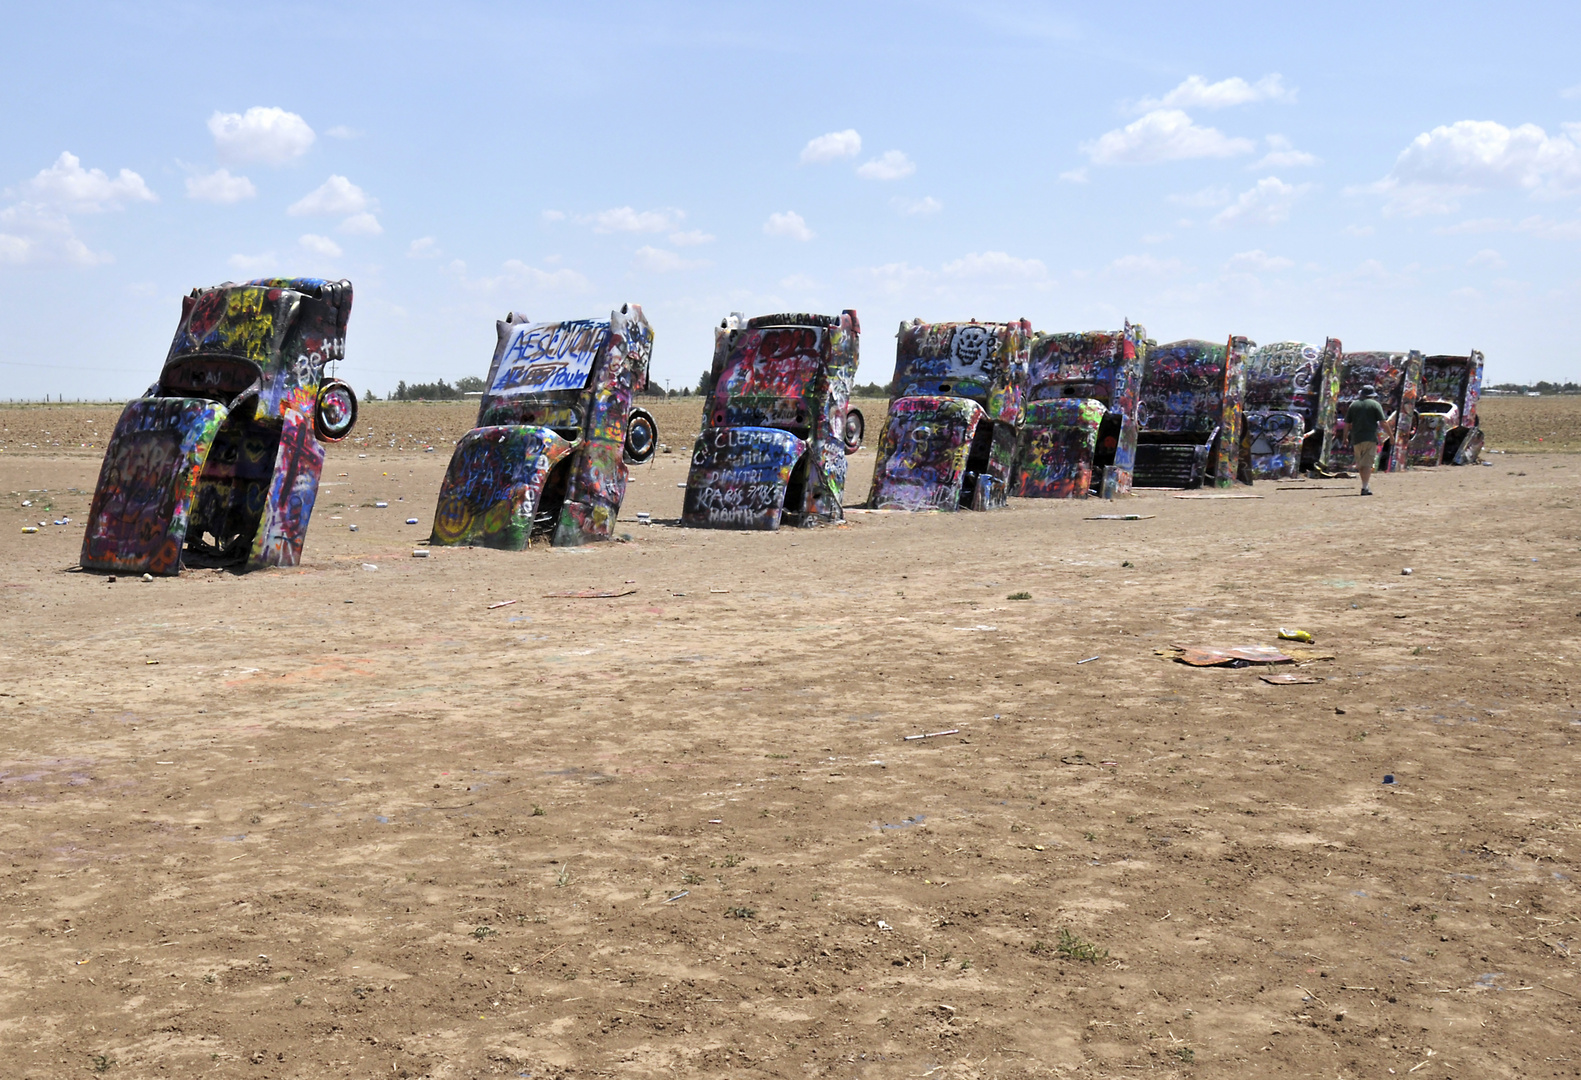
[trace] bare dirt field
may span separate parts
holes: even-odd
[[[332,448],[302,567],[244,575],[201,570],[150,583],[73,571],[111,409],[0,409],[0,611],[0,1072],[9,1077],[1126,1077],[1581,1077],[1581,929],[1577,670],[1581,649],[1581,456],[1540,452],[1378,478],[1371,500],[1345,482],[1259,484],[1240,499],[1017,500],[994,514],[852,515],[845,526],[750,535],[628,524],[628,541],[570,550],[410,552],[427,533],[440,478],[470,406],[367,405],[357,440]],[[660,437],[676,450],[635,471],[624,517],[678,518],[697,401],[663,405]],[[1263,668],[1190,668],[1160,654],[1175,645],[1275,645],[1279,626],[1312,631],[1306,683],[1268,684]],[[1571,413],[1518,413],[1524,402],[1488,403],[1489,445],[1576,428],[1575,398]],[[866,495],[872,450],[853,458],[850,503]],[[635,590],[611,600],[547,596],[578,589]],[[883,406],[865,403],[873,443]]]

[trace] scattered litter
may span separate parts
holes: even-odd
[[[1412,568],[1408,567],[1403,568],[1401,572],[1402,576],[1411,576],[1413,572]]]
[[[25,534],[32,534],[38,532],[38,526],[24,526],[21,531]]]
[[[428,558],[430,554],[429,550],[424,548],[417,548],[412,551],[412,558]]]
[[[689,890],[685,890],[663,901],[662,903],[666,904],[685,897],[689,895]]]
[[[492,603],[487,607],[491,610],[516,604],[518,601],[513,599]]]
[[[639,526],[644,526],[651,525],[651,512],[638,512],[636,516]]]
[[[29,507],[33,504],[31,500],[23,500],[21,504],[24,507]]]
[[[1138,520],[1151,519],[1156,517],[1156,515],[1150,514],[1101,514],[1085,518],[1085,520],[1091,520],[1095,521],[1102,520]]]
[[[876,923],[877,928],[882,931],[892,931],[893,927],[884,920],[880,919]]]
[[[1100,654],[1075,662],[1079,665],[1086,664],[1101,658],[1101,654]]]
[[[1173,646],[1177,661],[1193,666],[1246,666],[1251,664],[1292,663],[1294,658],[1272,647],[1255,645],[1223,649]]]
[[[148,660],[144,663],[150,666],[157,665],[161,662],[157,660]]]
[[[385,501],[376,501],[374,505],[376,509],[377,508],[387,508],[389,504]]]
[[[375,564],[367,563],[363,563],[361,568],[365,571],[374,572],[378,570],[378,566]]]
[[[414,525],[418,524],[418,519],[414,517],[406,519],[406,524],[410,525]]]
[[[1279,685],[1302,684],[1315,684],[1324,681],[1322,677],[1285,673],[1263,674],[1259,676],[1263,682]]]
[[[997,631],[997,627],[993,625],[978,624],[980,625],[957,627],[953,628],[957,630],[987,632]]]
[[[679,482],[675,485],[679,488],[685,488],[687,483],[683,482]]]
[[[1394,774],[1386,774],[1383,778],[1383,784],[1388,785],[1392,785],[1396,783],[1396,778]]]
[[[718,825],[723,823],[722,819],[708,819],[707,823],[712,824]]]
[[[554,592],[543,594],[546,598],[579,598],[583,599],[604,598],[614,598],[632,594],[636,592],[636,588],[624,588],[617,590],[570,590]]]
[[[941,731],[921,734],[908,735],[903,737],[903,741],[911,741],[943,736],[958,734],[960,729],[949,729]]]
[[[146,572],[141,576],[141,581],[146,582],[153,582],[154,578],[152,574]]]
[[[359,526],[354,523],[349,525],[349,531],[353,532],[357,532],[359,530]]]
[[[731,590],[728,588],[710,588],[709,591],[712,594],[728,594]]]
[[[1278,631],[1278,638],[1285,640],[1299,641],[1305,643],[1312,643],[1314,640],[1310,632],[1303,630],[1288,630],[1281,627]]]
[[[1186,492],[1172,495],[1172,497],[1180,499],[1262,499],[1264,495],[1258,494],[1235,492]]]

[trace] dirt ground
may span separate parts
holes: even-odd
[[[7,1077],[283,1077],[1389,1077],[1581,1076],[1577,658],[1581,656],[1581,456],[1540,452],[1378,478],[1371,500],[1345,482],[1258,484],[1245,499],[1182,499],[1151,491],[1115,503],[1018,501],[990,515],[851,514],[846,526],[751,535],[676,529],[697,402],[659,419],[670,453],[633,473],[625,541],[572,550],[442,550],[414,560],[465,406],[366,406],[360,440],[332,449],[301,568],[244,575],[202,570],[150,583],[73,571],[102,448],[79,445],[114,425],[115,409],[1,410],[0,488],[0,1049]],[[1261,668],[1190,668],[1159,654],[1173,645],[1274,645],[1280,626],[1314,633],[1308,683],[1269,685]],[[1575,432],[1581,399],[1570,414],[1519,417],[1520,402],[1489,403],[1489,444],[1499,423]],[[873,456],[855,456],[849,502],[864,497]],[[577,589],[635,590],[611,600],[548,596]]]

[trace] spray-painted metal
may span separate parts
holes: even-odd
[[[705,400],[702,429],[693,452],[682,516],[683,524],[697,527],[774,530],[783,522],[807,526],[844,520],[843,500],[848,454],[857,450],[863,425],[860,413],[848,404],[859,357],[860,324],[854,309],[837,315],[779,314],[746,319],[736,312],[716,327],[710,391]]]
[[[1435,466],[1441,463],[1461,465],[1478,461],[1483,445],[1483,436],[1479,425],[1478,408],[1484,363],[1482,354],[1474,350],[1465,356],[1439,355],[1425,357],[1422,362],[1421,387],[1417,401],[1415,425],[1407,450],[1407,463],[1412,466]]]
[[[1131,489],[1138,433],[1137,403],[1148,346],[1144,328],[1127,323],[1124,330],[1107,332],[1037,334],[1029,348],[1028,387],[1012,483],[1013,495],[1040,498],[1082,498],[1093,492],[1110,499]]]
[[[350,282],[304,279],[261,279],[194,291],[183,299],[182,318],[158,380],[142,398],[127,404],[109,441],[90,510],[80,561],[84,568],[125,573],[178,574],[184,565],[259,567],[299,564],[325,454],[323,443],[345,437],[356,421],[356,397],[348,385],[329,375],[330,364],[343,357],[353,291]]]
[[[554,546],[574,546],[611,537],[625,493],[628,459],[645,460],[653,451],[651,418],[632,407],[633,394],[646,386],[654,335],[638,304],[626,304],[607,319],[535,323],[515,311],[496,324],[497,340],[476,425],[457,444],[440,491],[430,543],[441,545],[474,545],[521,551],[536,536],[549,537]]]
[[[1003,323],[924,323],[920,319],[900,325],[889,415],[878,448],[869,506],[881,509],[922,510],[990,509],[1004,505],[1009,492],[1026,384],[1032,329],[1026,320]]]
[[[1187,340],[1149,347],[1138,407],[1139,430],[1134,479],[1136,486],[1194,488],[1206,483],[1229,488],[1236,480],[1240,454],[1245,383],[1245,359],[1256,345],[1243,336],[1231,336],[1224,345],[1198,340]]]
[[[1341,357],[1339,382],[1332,425],[1325,431],[1320,465],[1328,472],[1354,467],[1356,463],[1346,428],[1346,413],[1364,385],[1372,385],[1388,419],[1380,428],[1377,469],[1388,473],[1406,468],[1408,437],[1397,438],[1395,433],[1410,433],[1414,428],[1416,403],[1421,386],[1422,356],[1417,350],[1406,352],[1379,351],[1346,353]]]
[[[1328,338],[1323,346],[1302,342],[1281,342],[1257,347],[1246,359],[1244,454],[1254,479],[1290,479],[1317,462],[1322,448],[1322,433],[1330,425],[1337,388],[1342,345],[1337,339]]]

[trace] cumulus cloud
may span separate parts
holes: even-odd
[[[567,268],[547,270],[532,266],[518,259],[511,259],[502,263],[500,274],[475,278],[468,276],[466,264],[460,260],[452,260],[445,269],[457,277],[462,287],[474,293],[490,295],[506,292],[518,295],[524,289],[563,293],[587,291],[590,284],[587,278],[577,271]]]
[[[68,151],[61,154],[54,163],[20,186],[24,199],[57,207],[69,212],[101,212],[121,209],[129,203],[157,201],[157,197],[148,187],[140,175],[124,168],[113,179],[100,169],[83,169],[79,158]]]
[[[901,213],[908,216],[923,216],[936,214],[942,210],[943,206],[942,202],[930,196],[925,196],[921,198],[912,198],[896,197],[891,200],[891,205]]]
[[[1534,215],[1518,221],[1505,218],[1487,218],[1473,219],[1434,229],[1435,234],[1450,235],[1501,232],[1517,232],[1549,239],[1573,240],[1581,238],[1581,220],[1564,221],[1551,219],[1540,215]]]
[[[1487,266],[1492,269],[1501,269],[1508,265],[1499,252],[1489,247],[1481,250],[1466,261],[1468,266]]]
[[[1295,149],[1290,140],[1282,135],[1272,134],[1265,137],[1269,150],[1265,156],[1247,167],[1252,169],[1307,167],[1319,164],[1321,159],[1310,153]]]
[[[1195,192],[1171,194],[1166,197],[1166,202],[1196,208],[1214,208],[1222,206],[1232,201],[1233,196],[1229,188],[1211,186]]]
[[[1048,275],[1047,267],[1041,260],[1017,258],[1001,250],[967,254],[959,259],[944,264],[940,269],[943,277],[961,279],[989,279],[1001,281],[1024,281],[1045,279]]]
[[[278,262],[274,252],[270,251],[258,255],[232,254],[227,261],[229,266],[246,276],[259,277],[272,273],[276,269]]]
[[[326,129],[325,134],[330,137],[340,139],[353,139],[361,137],[363,133],[359,130],[343,125],[337,125]]]
[[[1108,274],[1116,276],[1151,276],[1155,277],[1176,276],[1187,268],[1180,258],[1161,258],[1148,254],[1137,254],[1119,257],[1111,262],[1105,269]]]
[[[1074,169],[1065,171],[1058,174],[1058,179],[1065,182],[1074,183],[1085,183],[1089,182],[1088,169],[1084,167]]]
[[[288,207],[287,213],[292,216],[354,214],[370,209],[372,202],[363,190],[344,176],[333,173],[324,183]]]
[[[375,236],[383,234],[383,228],[374,214],[367,212],[361,212],[347,218],[337,227],[337,231],[349,235]]]
[[[256,188],[246,176],[233,176],[226,168],[221,168],[212,173],[187,177],[185,182],[187,197],[191,199],[218,204],[231,204],[256,196]]]
[[[674,252],[649,246],[644,246],[634,251],[633,264],[639,270],[657,273],[665,273],[697,268],[709,265],[706,260],[687,260]]]
[[[56,207],[34,202],[19,202],[0,210],[0,263],[62,262],[82,266],[92,266],[113,261],[109,254],[94,252],[76,236],[70,218]]]
[[[254,106],[243,113],[224,113],[217,111],[209,118],[208,125],[214,139],[216,150],[222,160],[230,162],[259,162],[275,165],[283,164],[303,155],[310,149],[316,138],[314,131],[300,115],[275,107]]]
[[[1462,120],[1418,135],[1400,154],[1389,176],[1351,192],[1381,194],[1386,198],[1386,212],[1416,215],[1453,212],[1465,196],[1476,192],[1501,189],[1522,190],[1539,197],[1557,197],[1581,192],[1581,124],[1562,124],[1562,133],[1551,135],[1533,123],[1511,128],[1493,121]]]
[[[802,163],[825,163],[847,157],[853,157],[860,153],[862,142],[859,133],[853,129],[847,129],[843,131],[829,133],[810,139],[801,152],[800,159]]]
[[[583,223],[592,224],[596,233],[633,232],[667,232],[678,228],[686,213],[676,208],[663,208],[638,212],[628,205],[577,218]]]
[[[672,232],[668,238],[675,246],[696,246],[712,242],[716,239],[714,235],[698,230]]]
[[[342,255],[342,249],[332,240],[323,236],[309,233],[301,236],[298,241],[303,248],[318,255],[329,257],[338,257]]]
[[[413,240],[408,246],[407,256],[411,258],[425,259],[438,257],[440,253],[438,249],[436,239],[430,235]]]
[[[762,227],[766,235],[786,237],[804,242],[813,239],[815,235],[807,226],[805,220],[797,213],[792,210],[781,213],[772,213]]]
[[[1143,98],[1134,104],[1133,111],[1142,112],[1158,109],[1221,108],[1264,101],[1291,102],[1296,101],[1296,89],[1285,87],[1281,75],[1276,73],[1265,76],[1253,84],[1238,76],[1211,83],[1201,76],[1192,75],[1160,98]]]
[[[1053,283],[1042,260],[1016,257],[1002,250],[970,253],[943,264],[936,270],[899,261],[865,269],[865,276],[880,290],[894,296],[927,296],[942,299],[977,293],[984,289],[1009,290],[1049,287]]]
[[[1308,189],[1310,185],[1291,185],[1271,176],[1258,181],[1254,187],[1245,192],[1212,219],[1214,226],[1225,227],[1235,225],[1275,225],[1288,220],[1293,203]]]
[[[1286,257],[1270,255],[1259,248],[1232,255],[1228,261],[1229,270],[1242,272],[1259,271],[1271,272],[1289,269],[1295,266],[1294,261]]]
[[[1225,158],[1253,152],[1256,143],[1248,139],[1228,136],[1214,128],[1199,126],[1184,112],[1177,109],[1159,109],[1148,113],[1125,127],[1111,131],[1092,141],[1084,143],[1079,148],[1096,164],[1147,164],[1201,158]]]
[[[882,155],[863,164],[856,171],[858,176],[864,179],[887,181],[902,179],[915,173],[916,166],[903,151],[889,150]]]

